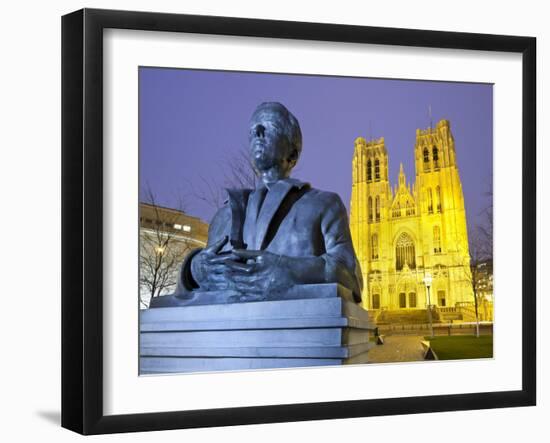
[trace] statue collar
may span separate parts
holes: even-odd
[[[288,187],[292,188],[295,187],[299,189],[303,188],[305,186],[310,186],[310,184],[294,178],[288,178],[279,180],[270,188],[273,189],[279,185],[284,183],[286,185],[283,187]],[[265,183],[264,183],[260,180],[257,185],[256,188],[257,189],[266,187]]]
[[[235,189],[227,188],[226,190],[229,197],[224,200],[224,204],[229,203],[231,199],[238,199],[243,198],[247,200],[250,194],[256,190],[248,188]],[[288,178],[280,180],[271,188],[273,189],[279,184],[283,184],[283,188],[296,188],[301,189],[306,186],[308,187],[312,186],[308,182],[304,182],[298,179]],[[266,187],[264,183],[260,181],[257,181],[256,189],[264,188]]]
[[[296,188],[300,190],[309,188],[310,184],[296,179],[288,178],[276,182],[271,188],[265,200],[257,220],[256,238],[254,248],[259,249],[264,247],[264,241],[274,216],[277,210],[292,188]],[[244,248],[243,234],[245,219],[250,196],[255,191],[251,189],[227,189],[228,195],[227,203],[231,211],[230,243],[235,248]],[[257,189],[265,187],[262,183]]]

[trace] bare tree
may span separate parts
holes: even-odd
[[[214,209],[217,209],[221,207],[226,198],[225,188],[245,188],[254,189],[256,184],[256,176],[246,148],[241,148],[236,154],[227,157],[222,161],[218,163],[218,173],[206,178],[200,175],[200,183],[196,184],[190,180],[186,180],[188,188],[192,197],[204,202]]]
[[[477,228],[479,238],[478,238],[485,260],[492,259],[493,255],[493,198],[492,177],[488,186],[488,190],[483,194],[488,200],[485,208],[481,212],[482,221]]]
[[[490,240],[491,243],[489,247],[487,238],[482,233],[479,227],[471,231],[469,238],[470,242],[469,249],[469,273],[466,273],[466,278],[472,289],[474,302],[476,322],[476,337],[479,337],[479,305],[483,295],[483,290],[487,273],[482,267],[487,264],[488,261],[492,259],[492,236]]]
[[[256,180],[256,175],[252,164],[250,160],[249,154],[246,148],[242,148],[234,156],[227,158],[224,166],[222,166],[224,173],[224,186],[228,188],[255,188]]]
[[[189,179],[184,179],[187,185],[188,192],[192,198],[202,201],[215,210],[223,206],[224,196],[224,188],[213,178],[208,179],[200,175],[198,185]]]
[[[175,288],[177,280],[178,269],[184,258],[191,249],[191,245],[179,236],[174,228],[178,217],[177,213],[164,210],[158,206],[151,188],[147,185],[144,203],[149,204],[152,209],[154,219],[148,227],[140,227],[140,303],[142,307],[147,308],[151,299]],[[183,213],[183,207],[178,209]]]

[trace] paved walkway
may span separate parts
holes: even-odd
[[[424,353],[421,343],[423,336],[393,336],[386,336],[385,339],[384,345],[377,345],[368,351],[368,363],[404,362],[411,361],[423,361]]]

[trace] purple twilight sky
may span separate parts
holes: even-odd
[[[139,71],[139,107],[140,179],[141,199],[146,185],[151,188],[158,204],[175,208],[183,197],[185,211],[209,222],[215,210],[195,196],[204,188],[203,179],[209,178],[214,186],[223,184],[223,162],[247,146],[248,119],[257,105],[265,101],[278,101],[285,105],[299,120],[303,136],[303,152],[292,176],[311,183],[314,187],[337,192],[348,208],[351,191],[351,164],[355,138],[359,136],[370,138],[384,136],[389,157],[389,172],[392,185],[396,184],[400,161],[403,165],[408,181],[414,182],[414,153],[415,129],[430,126],[428,109],[431,105],[433,124],[442,118],[450,120],[455,143],[469,227],[481,220],[480,213],[489,203],[486,193],[492,185],[493,99],[492,85],[482,84],[253,73],[155,68],[141,67]],[[191,193],[189,182],[197,187]]]

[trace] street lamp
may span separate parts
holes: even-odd
[[[434,335],[432,321],[431,307],[430,296],[430,288],[432,284],[432,277],[430,273],[426,273],[424,278],[423,281],[426,287],[427,291],[427,301],[428,319],[430,330],[430,335],[433,339]]]

